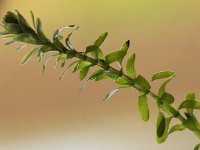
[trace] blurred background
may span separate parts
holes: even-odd
[[[61,69],[52,72],[51,66],[53,62],[49,63],[46,74],[42,76],[42,64],[38,64],[35,59],[31,61],[25,66],[19,65],[19,60],[31,48],[26,48],[17,53],[15,50],[16,46],[4,46],[5,40],[1,39],[0,46],[0,149],[7,150],[123,150],[167,150],[171,149],[176,150],[188,150],[193,148],[193,146],[199,142],[195,136],[189,131],[174,134],[169,137],[165,143],[160,145],[156,143],[156,131],[155,126],[157,114],[157,108],[150,98],[149,101],[151,117],[148,123],[142,121],[137,110],[137,100],[138,92],[132,89],[121,90],[117,93],[107,102],[101,101],[104,97],[115,84],[107,80],[99,82],[90,82],[83,92],[79,92],[79,87],[85,82],[80,82],[77,74],[68,73],[62,81],[57,80],[62,73]],[[0,0],[0,15],[2,16],[8,11],[18,10],[31,22],[31,18],[29,12],[31,10],[42,19],[44,28],[47,35],[51,37],[55,30],[69,24],[75,24],[80,26],[80,29],[72,38],[73,45],[80,50],[84,50],[86,46],[92,43],[98,35],[106,31],[110,33],[102,47],[105,53],[118,49],[128,38],[131,42],[130,54],[135,51],[137,55],[136,66],[138,73],[143,75],[150,80],[152,73],[162,70],[170,69],[174,71],[176,75],[176,79],[168,85],[168,91],[174,94],[176,99],[175,104],[179,105],[188,90],[194,91],[200,96],[200,58],[200,0],[136,0],[78,0],[44,0],[40,1],[30,0]],[[156,91],[161,82],[157,82],[151,86]]]

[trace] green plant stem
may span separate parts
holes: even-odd
[[[100,60],[100,59],[97,61],[94,59],[85,55],[84,54],[79,52],[75,50],[73,50],[74,56],[82,60],[83,60],[84,57],[84,61],[85,60],[92,63],[92,64],[97,65],[102,68],[109,71],[114,73],[121,74],[121,77],[131,84],[132,86],[133,87],[139,91],[143,92],[145,91],[141,91],[140,87],[136,84],[135,85],[135,80],[131,78],[122,72],[108,65],[104,60]],[[168,104],[163,104],[162,108],[164,109],[162,110],[166,110],[172,114],[175,118],[179,119],[182,123],[186,121],[186,118],[181,115],[178,110],[174,105]],[[148,91],[147,95],[150,97],[157,103],[160,99],[158,96],[151,91]],[[197,136],[200,140],[200,131],[192,131]],[[66,53],[70,52],[71,51],[66,51]]]

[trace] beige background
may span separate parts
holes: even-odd
[[[187,131],[171,135],[164,144],[158,145],[155,139],[155,127],[157,108],[150,98],[149,100],[151,113],[151,119],[147,124],[141,120],[137,110],[137,99],[138,93],[133,89],[122,90],[117,93],[107,102],[102,102],[102,100],[109,90],[117,85],[107,80],[96,83],[92,82],[88,85],[84,92],[79,92],[79,88],[82,83],[78,78],[78,74],[69,73],[63,81],[59,81],[58,78],[63,71],[59,69],[53,72],[49,64],[45,77],[41,74],[42,65],[33,60],[25,66],[18,65],[19,59],[31,48],[27,48],[18,53],[15,50],[16,46],[4,46],[5,40],[1,40],[0,47],[0,149],[7,150],[101,150],[144,150],[148,149],[157,150],[167,150],[171,149],[176,150],[187,150],[192,149],[194,145],[198,143],[197,139],[191,132]],[[73,43],[77,49],[83,49],[94,41],[98,35],[105,31],[109,31],[109,36],[102,47],[106,53],[119,48],[124,41],[131,39],[131,44],[130,53],[135,51],[137,55],[136,69],[138,73],[143,75],[149,79],[154,72],[167,69],[171,69],[175,72],[176,76],[175,80],[170,83],[168,90],[173,93],[176,99],[175,104],[179,104],[188,90],[194,90],[199,96],[200,82],[199,78],[200,74],[200,41],[200,0],[116,0],[86,0],[82,1],[72,0],[45,0],[41,1],[25,0],[8,0],[1,3],[1,16],[7,12],[5,11],[18,9],[30,20],[29,10],[33,10],[43,21],[46,33],[51,36],[56,29],[69,24],[76,24],[80,26],[80,29],[73,38]],[[153,86],[155,91],[161,82],[158,82]]]

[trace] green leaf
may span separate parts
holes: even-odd
[[[188,92],[186,96],[185,95],[185,100],[195,100],[196,98],[196,96],[194,92]]]
[[[111,90],[106,96],[103,101],[107,101],[111,96],[119,90],[119,88],[115,88]]]
[[[90,66],[89,66],[82,68],[80,72],[80,80],[83,80],[86,76],[89,70]]]
[[[48,39],[42,30],[42,23],[40,19],[41,18],[37,18],[36,23],[36,27],[39,38],[43,41],[46,42],[50,41]]]
[[[27,33],[21,33],[23,34],[16,35],[14,38],[15,41],[24,42],[24,43],[37,44],[37,41],[36,40],[31,34]]]
[[[106,55],[105,58],[107,63],[110,64],[114,62],[122,60],[126,54],[124,51],[116,51],[112,52]]]
[[[165,118],[165,128],[164,132],[161,137],[158,137],[157,135],[157,143],[159,143],[159,144],[164,142],[166,139],[168,135],[169,124],[170,124],[172,117],[167,117],[169,118]]]
[[[91,66],[91,63],[90,62],[81,60],[79,63],[78,62],[73,71],[74,72],[75,72],[86,67]]]
[[[147,99],[146,94],[142,94],[144,95],[140,95],[138,98],[138,105],[139,111],[141,116],[144,121],[148,121],[149,119],[149,109]]]
[[[191,100],[186,100],[184,101],[180,104],[179,109],[187,108],[196,109],[200,109],[200,102],[199,101]]]
[[[185,114],[187,118],[188,119],[184,122],[183,123],[187,128],[193,131],[199,131],[200,129],[200,125],[198,121],[194,115],[191,115],[187,113],[185,113]]]
[[[196,96],[194,92],[188,92],[186,96],[185,95],[185,100],[196,100]],[[190,108],[186,108],[186,110],[188,113],[193,114],[193,109]]]
[[[161,97],[162,97],[162,96],[165,92],[165,88],[166,86],[169,82],[170,81],[176,76],[171,76],[170,78],[163,82],[158,91],[158,96]]]
[[[95,46],[100,47],[106,38],[108,34],[106,31],[105,33],[101,34],[98,38],[94,43],[94,45],[97,45]]]
[[[103,69],[99,69],[99,70],[94,71],[94,73],[92,73],[92,74],[89,78],[89,80],[95,80],[97,76],[101,75],[101,73],[102,75],[104,70]]]
[[[35,48],[29,52],[20,60],[20,64],[26,64],[29,60],[30,62],[30,60],[34,54],[34,53],[40,49],[37,48],[39,47]]]
[[[162,71],[155,73],[152,77],[152,81],[159,79],[167,78],[175,74],[171,71]]]
[[[86,54],[93,51],[97,50],[98,47],[95,45],[90,45],[86,47],[86,49],[85,54]]]
[[[8,41],[10,42],[6,42],[5,45],[11,45],[16,43],[16,41]]]
[[[121,77],[119,77],[114,81],[118,84],[123,85],[130,85],[130,83]]]
[[[174,100],[173,94],[172,96],[170,93],[165,92],[160,99],[160,101],[166,103],[171,104],[175,101]]]
[[[126,71],[128,76],[132,78],[136,78],[136,72],[134,67],[135,59],[135,53],[133,53],[129,58],[126,65]]]
[[[168,134],[168,135],[173,133],[177,131],[181,131],[185,129],[186,128],[184,124],[177,124],[173,126],[172,126]]]
[[[34,15],[32,11],[30,11],[31,16],[34,28],[36,28],[35,19]]]
[[[54,48],[48,45],[44,45],[41,47],[41,51],[44,53],[51,51],[55,50],[54,49]]]
[[[149,83],[143,76],[139,75],[136,79],[135,83],[138,87],[139,86],[140,89],[144,91],[142,92],[148,92],[149,91],[151,87]]]
[[[130,41],[128,41],[130,40],[126,41],[123,45],[120,50],[123,51],[127,52],[127,50],[128,50],[130,45]]]
[[[63,78],[66,74],[68,69],[77,63],[79,63],[81,61],[79,60],[72,62],[64,71],[60,77],[59,80],[63,79]]]
[[[194,150],[199,150],[200,148],[200,144],[197,144],[194,148]]]
[[[8,23],[4,25],[5,30],[10,33],[15,34],[19,34],[23,32],[18,24],[12,23]]]
[[[31,35],[36,37],[37,35],[35,32],[30,26],[25,19],[19,12],[19,11],[16,10],[17,14],[17,18],[20,26],[22,30],[26,33],[32,34]]]
[[[159,112],[157,119],[156,127],[157,129],[157,137],[159,138],[163,136],[165,129],[165,118],[163,113],[161,112]]]

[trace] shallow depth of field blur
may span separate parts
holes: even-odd
[[[84,82],[79,81],[78,74],[68,73],[62,82],[58,80],[63,70],[52,71],[51,66],[53,62],[49,63],[46,74],[42,76],[42,64],[38,64],[35,58],[25,66],[19,65],[20,58],[30,49],[27,48],[17,53],[15,50],[16,46],[4,46],[5,40],[0,39],[0,46],[0,149],[5,150],[147,150],[145,149],[154,150],[185,150],[192,149],[194,145],[198,143],[197,138],[189,131],[178,132],[170,136],[164,144],[158,145],[156,142],[156,131],[155,127],[157,114],[157,109],[155,104],[150,98],[149,101],[151,116],[150,121],[146,123],[142,121],[137,110],[137,100],[138,92],[133,89],[122,90],[117,93],[107,102],[101,101],[110,89],[117,86],[110,81],[90,82],[87,86],[84,92],[79,92],[79,88]],[[176,77],[168,86],[168,90],[173,93],[176,99],[175,104],[178,105],[182,101],[185,94],[189,89],[195,91],[200,98],[200,27],[200,1],[198,0],[127,0],[55,0],[44,0],[40,1],[32,0],[5,0],[0,2],[0,15],[3,16],[8,10],[13,11],[17,8],[31,22],[31,18],[29,12],[31,10],[42,20],[45,32],[50,38],[55,30],[69,24],[75,24],[80,26],[80,29],[72,38],[73,45],[79,50],[83,50],[96,39],[98,35],[106,31],[110,33],[102,48],[105,53],[118,49],[128,39],[131,41],[130,54],[135,50],[137,58],[136,63],[137,72],[149,79],[154,72],[169,69],[175,71]],[[161,82],[157,82],[152,85],[154,92]],[[196,112],[199,117],[200,120],[200,113]]]

